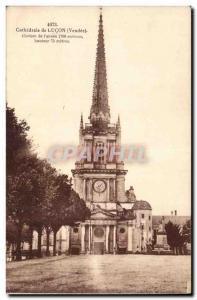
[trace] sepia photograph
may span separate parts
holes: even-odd
[[[192,259],[191,120],[192,8],[187,6],[6,6],[6,293],[11,295],[24,294],[109,295],[192,295]]]

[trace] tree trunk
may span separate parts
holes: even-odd
[[[47,226],[46,231],[47,242],[46,249],[46,256],[50,256],[49,245],[49,239],[50,231],[48,227]]]
[[[19,261],[20,261],[22,257],[21,256],[21,242],[22,230],[22,226],[23,225],[19,224],[17,229],[18,229],[17,239],[16,248],[16,260]]]
[[[72,251],[71,251],[71,226],[69,226],[69,251],[68,252],[69,252],[69,255],[71,255],[72,254]],[[92,251],[89,249],[89,251]],[[91,248],[91,247],[90,247]]]
[[[29,249],[29,258],[32,258],[33,256],[32,250],[33,242],[33,227],[30,226],[30,234]]]
[[[53,244],[53,256],[56,256],[56,240],[57,230],[53,230],[54,235]]]
[[[42,232],[42,228],[39,228],[37,232],[38,232],[38,257],[40,258],[42,256],[41,249],[41,244]]]

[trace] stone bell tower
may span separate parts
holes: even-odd
[[[129,253],[144,250],[145,247],[151,236],[151,206],[145,201],[137,201],[132,185],[129,190],[125,193],[125,176],[127,172],[124,168],[123,156],[121,158],[121,125],[119,115],[116,123],[111,123],[110,114],[110,109],[108,99],[106,67],[103,24],[102,12],[100,13],[97,46],[95,70],[93,89],[92,101],[89,118],[89,122],[84,124],[83,117],[81,116],[79,132],[79,146],[81,155],[75,165],[75,169],[72,170],[74,181],[74,189],[85,202],[90,209],[91,215],[89,219],[82,222],[71,229],[69,239],[71,252],[98,254],[111,253]]]
[[[99,18],[99,25],[97,45],[96,59],[92,101],[89,118],[89,123],[83,123],[83,117],[81,116],[79,135],[80,148],[84,150],[82,157],[75,164],[75,169],[72,171],[74,179],[74,187],[77,193],[86,201],[86,205],[92,210],[96,207],[95,206],[115,212],[117,208],[117,202],[126,202],[125,189],[125,175],[127,172],[124,168],[124,164],[120,157],[118,154],[121,141],[121,129],[120,120],[119,116],[116,124],[110,122],[110,108],[108,102],[107,80],[104,39],[103,22],[102,11]]]

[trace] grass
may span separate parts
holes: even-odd
[[[148,255],[95,255],[63,256],[30,260],[19,262],[11,262],[7,263],[7,293],[102,293],[130,293],[134,294],[138,293],[145,294],[185,294],[191,292],[191,256],[170,256]]]

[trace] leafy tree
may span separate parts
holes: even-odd
[[[51,212],[50,217],[48,220],[48,224],[49,228],[52,228],[54,236],[53,249],[53,255],[56,255],[56,235],[58,231],[62,225],[68,225],[72,226],[78,221],[84,221],[89,215],[89,211],[86,206],[85,203],[79,196],[72,188],[72,184],[67,175],[60,174],[56,178],[56,191],[54,197],[50,200],[52,200]]]
[[[24,168],[20,177],[18,170],[20,166],[23,166],[26,156],[30,154],[31,145],[31,141],[27,138],[27,134],[29,127],[24,120],[20,121],[16,117],[14,109],[7,106],[6,104],[6,155],[7,187],[6,191],[7,195],[7,217],[14,222],[16,231],[15,236],[17,241],[18,259],[20,259],[20,244],[23,225],[21,217],[24,213],[22,205],[17,205],[22,201],[21,197],[18,198],[24,182],[26,183],[23,195],[30,193],[31,188],[31,184],[29,180],[26,181],[24,172],[26,172]],[[13,232],[12,229],[9,233],[10,225],[7,229],[7,236],[9,240]],[[24,210],[26,210],[26,203],[24,206]]]
[[[41,178],[40,174],[42,171],[42,164],[38,158],[32,155],[33,156],[27,156],[20,160],[20,164],[16,166],[15,175],[7,175],[7,214],[12,221],[15,225],[17,229],[17,260],[21,260],[21,245],[22,231],[24,224],[32,225],[32,218],[35,218],[35,213],[39,211],[40,205],[40,201],[45,188],[43,184],[40,184]]]
[[[35,201],[32,209],[29,224],[33,233],[33,229],[37,230],[38,234],[38,256],[41,257],[41,242],[42,232],[44,228],[46,229],[48,242],[47,249],[49,253],[49,234],[51,229],[50,226],[50,219],[52,208],[52,200],[55,194],[55,180],[57,173],[55,169],[51,167],[51,165],[45,160],[38,160],[37,170],[37,178],[36,183],[37,183],[34,196],[36,197],[37,201]]]
[[[56,235],[61,226],[64,224],[66,216],[66,211],[70,204],[71,184],[71,183],[68,178],[68,176],[63,174],[58,174],[60,175],[57,175],[54,182],[55,190],[52,198],[51,199],[51,207],[50,216],[48,220],[49,224],[48,223],[49,228],[51,228],[53,232],[53,238],[54,236],[53,243],[53,255],[56,255]]]
[[[170,220],[165,226],[165,228],[167,235],[167,241],[169,245],[175,254],[179,254],[178,253],[180,249],[180,252],[184,244],[184,238],[181,232],[180,228],[177,224],[173,224]]]
[[[30,252],[32,249],[32,238],[33,230],[36,229],[38,233],[38,256],[41,256],[41,240],[43,228],[46,228],[47,238],[47,254],[49,254],[49,234],[53,229],[54,237],[54,243],[53,254],[56,255],[56,233],[62,225],[72,225],[77,221],[83,221],[90,213],[82,199],[72,189],[72,185],[67,175],[58,175],[56,170],[45,160],[39,159],[36,154],[32,154],[31,141],[27,138],[27,134],[29,127],[24,120],[19,121],[15,115],[15,111],[7,106],[6,111],[6,115],[7,129],[6,133],[7,145],[7,187],[6,191],[7,197],[7,219],[12,222],[12,226],[7,226],[7,239],[16,242],[17,261],[21,259],[21,243],[23,236],[24,225],[28,225],[28,239],[30,242]]]
[[[187,220],[187,221],[183,226],[183,231],[182,233],[184,237],[184,241],[188,243],[191,243],[191,220]]]
[[[16,116],[15,113],[15,109],[11,108],[6,105],[6,164],[7,174],[14,174],[16,168],[19,163],[20,159],[24,157],[25,155],[29,154],[31,147],[31,142],[27,137],[27,135],[29,128],[25,120],[23,120],[19,121]]]
[[[10,220],[9,219],[6,223],[6,238],[8,243],[11,244],[16,244],[17,240],[17,228],[15,224]],[[26,242],[30,243],[31,239],[31,233],[29,229],[29,226],[25,225],[24,224],[22,231],[22,235],[21,240],[22,242]]]
[[[17,240],[17,228],[14,223],[10,220],[7,220],[6,225],[6,241],[10,244],[15,244]]]

